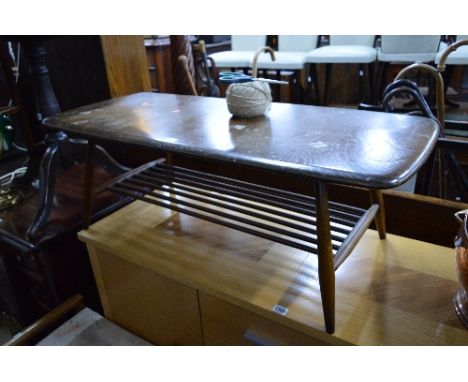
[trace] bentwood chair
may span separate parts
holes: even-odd
[[[448,56],[446,61],[446,65],[468,65],[468,45],[460,47],[455,51]],[[448,46],[448,44],[444,42],[441,42],[439,50],[435,58],[435,64],[439,64],[442,53]],[[457,35],[455,41],[468,40],[468,35]]]
[[[266,45],[267,37],[266,35],[231,35],[231,46],[232,50],[214,53],[207,56],[214,60],[217,68],[230,68],[231,70],[240,69],[248,70],[256,51]]]
[[[433,63],[435,59],[438,50],[441,37],[440,35],[381,35],[381,46],[377,52],[377,61],[379,62],[377,92],[380,96],[382,93],[390,64],[411,64],[416,62],[423,63]]]
[[[454,67],[458,65],[462,65],[463,66],[468,65],[468,45],[458,47],[458,49],[450,53],[445,62],[447,67],[443,73],[444,79],[445,93],[447,89]],[[435,58],[435,64],[438,65],[440,61],[443,51],[448,47],[448,43],[442,42],[440,44],[439,50]],[[457,35],[454,41],[468,40],[468,35]],[[459,105],[447,99],[446,100],[446,104],[453,107],[459,107]]]
[[[275,54],[275,60],[273,61],[269,54],[264,53],[260,55],[257,64],[257,68],[261,70],[267,70],[276,71],[276,76],[279,80],[283,71],[292,72],[294,76],[290,76],[290,87],[293,91],[293,101],[298,101],[302,99],[303,91],[301,84],[301,74],[304,68],[305,58],[308,52],[317,48],[318,35],[278,35],[278,50]]]
[[[369,78],[371,81],[373,76],[371,64],[376,60],[376,50],[374,47],[375,35],[330,35],[330,44],[327,46],[320,47],[308,53],[304,59],[307,64],[312,78],[317,79],[316,68],[316,64],[326,64],[325,83],[325,91],[323,103],[325,106],[328,102],[329,85],[332,67],[332,64],[359,64],[359,96],[362,100],[363,85],[366,69],[369,73]],[[315,88],[317,103],[320,104],[319,89],[318,82],[316,79]],[[370,88],[372,92],[372,82]]]

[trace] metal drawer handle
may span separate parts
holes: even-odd
[[[250,329],[249,329],[244,333],[243,337],[254,345],[259,346],[281,346],[281,344],[272,340],[272,339],[263,336]]]

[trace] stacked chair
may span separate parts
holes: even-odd
[[[447,58],[445,65],[468,65],[468,46],[460,46],[457,50],[451,53]],[[435,64],[439,64],[443,51],[448,47],[447,43],[440,43],[440,48],[435,58]],[[455,41],[468,40],[468,35],[457,35]]]
[[[408,65],[416,62],[433,64],[439,48],[441,37],[440,35],[381,35],[381,46],[377,52],[377,59],[379,66],[377,78],[377,93],[381,94],[385,86],[385,82],[390,64],[403,64]]]
[[[363,84],[366,68],[369,73],[369,79],[373,78],[372,64],[376,58],[376,50],[374,47],[375,35],[332,35],[330,38],[330,44],[311,51],[306,55],[305,60],[309,68],[311,75],[311,79],[315,78],[315,94],[317,103],[325,105],[328,103],[328,98],[330,78],[332,69],[332,64],[359,64],[359,87],[360,99],[362,99],[363,88]],[[325,83],[325,94],[322,103],[319,95],[319,85],[317,79],[316,64],[326,64]],[[369,81],[370,89],[373,89],[372,81]]]
[[[468,46],[460,46],[459,48],[450,54],[447,58],[445,63],[447,66],[444,73],[445,81],[445,92],[446,92],[454,67],[458,65],[468,65]],[[435,64],[439,65],[442,54],[444,50],[448,47],[447,43],[442,42],[440,45],[440,49],[435,58]],[[458,42],[464,40],[468,40],[468,35],[457,35],[455,41]],[[459,105],[447,99],[446,100],[447,104],[453,107],[458,107]]]
[[[290,89],[292,89],[293,101],[302,101],[304,92],[301,83],[301,74],[304,68],[305,58],[308,52],[317,49],[318,35],[278,35],[278,51],[274,53],[275,58],[274,62],[269,55],[265,54],[260,55],[257,64],[257,69],[276,72],[276,77],[280,80],[282,72],[287,71],[293,74],[290,78]]]
[[[466,152],[468,145],[466,139],[460,139],[455,126],[450,126],[451,130],[446,129],[448,125],[445,117],[444,86],[442,76],[446,65],[461,65],[465,63],[462,58],[468,47],[466,36],[459,36],[454,44],[444,45],[435,58],[437,70],[434,66],[434,61],[429,61],[425,55],[426,63],[419,62],[411,64],[400,71],[393,82],[387,86],[383,93],[382,104],[375,106],[373,110],[381,110],[389,112],[405,112],[405,110],[393,107],[390,103],[392,99],[401,94],[410,95],[417,107],[416,110],[410,110],[410,114],[419,114],[432,119],[436,119],[440,126],[440,133],[437,146],[431,156],[420,170],[417,177],[414,192],[420,194],[434,196],[445,199],[453,199],[466,202],[468,198],[468,178],[455,152]],[[436,84],[436,101],[437,119],[420,91],[420,87],[415,83],[404,78],[419,71],[429,74]]]
[[[232,50],[214,53],[208,56],[216,63],[217,68],[227,68],[233,70],[240,69],[247,71],[251,66],[254,55],[258,50],[266,45],[267,37],[266,35],[231,35],[231,46]]]
[[[261,70],[264,77],[274,75],[278,78],[290,75],[293,102],[303,102],[327,105],[330,91],[330,82],[333,64],[358,64],[359,86],[359,101],[365,101],[366,85],[368,85],[370,98],[373,104],[377,104],[385,86],[389,69],[391,64],[406,65],[414,63],[424,63],[434,66],[439,63],[441,52],[447,45],[441,42],[441,35],[381,35],[380,42],[376,48],[376,35],[329,35],[329,44],[321,47],[319,35],[278,35],[278,49],[274,53],[274,60],[267,54],[259,54],[255,69]],[[253,70],[253,58],[267,43],[267,35],[233,35],[231,38],[232,50],[214,53],[207,57],[216,64],[217,69],[241,70],[246,73]],[[468,47],[463,46],[448,57],[446,77],[450,77],[451,69],[456,65],[468,65]],[[322,86],[318,83],[317,64],[325,64],[324,87],[323,98],[319,90]],[[307,97],[304,97],[303,82],[307,84]],[[456,36],[457,41],[468,38],[468,36]],[[429,94],[432,94],[432,81],[429,81]],[[378,70],[374,76],[374,65]],[[311,102],[314,97],[316,102]]]

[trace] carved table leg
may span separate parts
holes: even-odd
[[[89,227],[92,213],[92,207],[93,185],[94,176],[95,158],[95,141],[89,138],[88,142],[88,146],[86,156],[86,162],[84,182],[83,195],[83,223],[85,229]]]
[[[24,48],[24,52],[30,64],[35,87],[36,94],[37,110],[40,114],[38,117],[39,122],[41,122],[43,118],[59,113],[61,110],[53,89],[49,75],[49,71],[47,65],[47,52],[44,41],[32,38],[30,39],[26,38],[22,39],[21,43]]]
[[[49,217],[52,206],[55,186],[55,180],[57,161],[57,156],[59,148],[58,141],[56,143],[48,147],[41,161],[39,169],[39,205],[38,212],[26,233],[26,237],[29,239],[33,239],[41,227],[42,227]]]
[[[381,190],[370,190],[371,203],[375,203],[379,205],[379,210],[378,210],[375,218],[375,222],[380,239],[386,239],[386,232],[385,213],[383,197]]]
[[[110,174],[117,176],[125,172],[129,171],[129,168],[121,165],[112,158],[102,147],[92,144],[91,154],[89,154],[90,148],[88,141],[71,139],[63,132],[59,132],[54,134],[48,134],[43,142],[34,146],[31,151],[31,157],[26,174],[15,181],[15,185],[28,185],[39,176],[39,202],[38,211],[26,234],[28,239],[33,239],[39,231],[46,223],[50,215],[55,189],[55,181],[57,169],[59,165],[59,159],[66,156],[74,160],[78,156],[78,162],[81,162],[90,156],[91,169],[87,168],[85,175],[85,190],[87,189],[86,182],[89,181],[91,187],[88,191],[92,193],[94,162],[98,163]],[[86,193],[83,200],[84,206],[84,211],[89,209],[89,217],[91,213],[90,195],[88,203]],[[89,171],[89,179],[87,180],[86,175]],[[83,154],[84,149],[87,153]]]
[[[319,280],[326,331],[331,334],[335,331],[335,277],[330,228],[327,188],[325,183],[318,181],[317,183],[316,204],[317,216],[318,256],[318,266]]]
[[[30,185],[33,181],[37,179],[39,175],[39,171],[41,162],[47,149],[46,142],[42,141],[32,146],[29,150],[29,159],[27,167],[26,172],[22,177],[16,178],[13,182],[13,186],[24,185]]]

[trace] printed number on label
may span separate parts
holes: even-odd
[[[287,314],[288,310],[289,309],[285,307],[280,305],[275,305],[272,310],[276,313],[284,316],[285,315]]]

